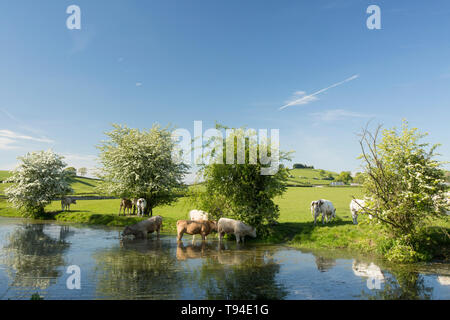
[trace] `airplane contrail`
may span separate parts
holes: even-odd
[[[344,80],[334,84],[330,86],[315,92],[309,95],[304,96],[300,98],[290,102],[287,104],[279,108],[279,110],[282,110],[290,106],[297,105],[306,104],[316,99],[315,96],[328,90],[335,87],[358,78],[359,76],[358,74],[350,77]]]

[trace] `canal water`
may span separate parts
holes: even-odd
[[[193,243],[188,236],[184,236],[182,244],[177,244],[175,236],[163,235],[158,239],[156,235],[144,240],[120,239],[120,228],[94,227],[25,221],[20,219],[0,218],[0,299],[30,299],[36,292],[45,299],[450,299],[450,265],[438,263],[421,264],[405,268],[386,264],[369,257],[353,255],[339,251],[325,252],[308,252],[278,245],[244,244],[238,245],[232,241],[219,244],[216,237],[212,236],[204,244],[199,238]]]

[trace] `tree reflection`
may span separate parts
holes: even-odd
[[[157,299],[176,299],[180,293],[181,276],[177,273],[176,266],[176,258],[171,249],[169,243],[154,239],[134,240],[125,239],[121,242],[121,246],[93,254],[97,264],[97,272],[99,272],[97,287],[98,295],[106,298],[119,299],[136,299],[140,298]]]
[[[219,247],[218,253],[205,259],[200,271],[197,275],[199,279],[195,279],[198,284],[199,288],[203,290],[206,299],[220,299],[233,300],[237,299],[254,300],[277,300],[282,299],[287,295],[287,291],[283,285],[278,284],[275,278],[281,267],[273,259],[270,252],[261,248],[257,248],[241,249],[237,248],[232,250],[226,249],[226,245],[222,243]]]
[[[315,255],[315,261],[317,268],[320,272],[325,272],[329,270],[335,266],[336,264],[336,260],[332,258],[327,258],[319,255]]]
[[[15,229],[8,239],[8,243],[3,249],[4,253],[3,262],[6,266],[6,271],[11,281],[10,287],[26,287],[44,289],[55,283],[57,278],[61,276],[61,271],[57,268],[65,265],[64,254],[70,245],[65,239],[72,233],[67,226],[51,226],[43,224],[26,224]],[[57,232],[49,232],[60,236],[53,237],[49,234],[48,230]],[[59,230],[52,230],[55,228],[59,228]]]
[[[368,293],[363,293],[363,295],[369,299],[373,299],[380,300],[378,299],[391,300],[430,300],[432,297],[433,288],[426,286],[424,276],[417,272],[401,267],[397,269],[391,269],[388,274],[385,275],[384,280],[384,286],[378,290],[372,290]]]

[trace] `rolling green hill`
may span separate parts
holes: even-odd
[[[94,196],[98,194],[95,189],[99,182],[99,180],[90,178],[80,177],[79,176],[71,178],[71,185],[75,192],[75,195],[80,196]],[[0,171],[0,181],[6,180],[11,174],[7,171]],[[4,190],[11,184],[0,183],[0,195],[4,195]]]
[[[328,185],[334,180],[327,180],[326,178],[330,175],[335,178],[339,175],[337,173],[329,171],[317,169],[308,169],[293,169],[289,170],[290,177],[288,180],[288,185]],[[322,170],[322,175],[321,173]]]

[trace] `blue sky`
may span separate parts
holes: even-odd
[[[385,127],[400,126],[402,118],[429,134],[428,141],[442,143],[440,160],[450,161],[448,125],[450,101],[450,2],[443,0],[429,1],[361,1],[355,0],[291,1],[220,0],[165,1],[86,1],[82,0],[36,1],[17,0],[0,3],[0,164],[0,169],[12,169],[17,162],[16,158],[29,151],[49,149],[64,155],[70,165],[94,167],[99,143],[113,123],[148,129],[154,122],[189,129],[193,134],[193,120],[201,120],[205,129],[213,126],[216,121],[231,127],[247,126],[258,129],[280,129],[281,149],[294,151],[293,161],[335,171],[358,170],[360,150],[356,133],[371,119],[373,124],[382,123]],[[381,7],[381,30],[368,30],[366,9],[371,3]],[[81,30],[68,30],[66,8],[74,3],[81,8]],[[295,100],[300,103],[279,109]]]

